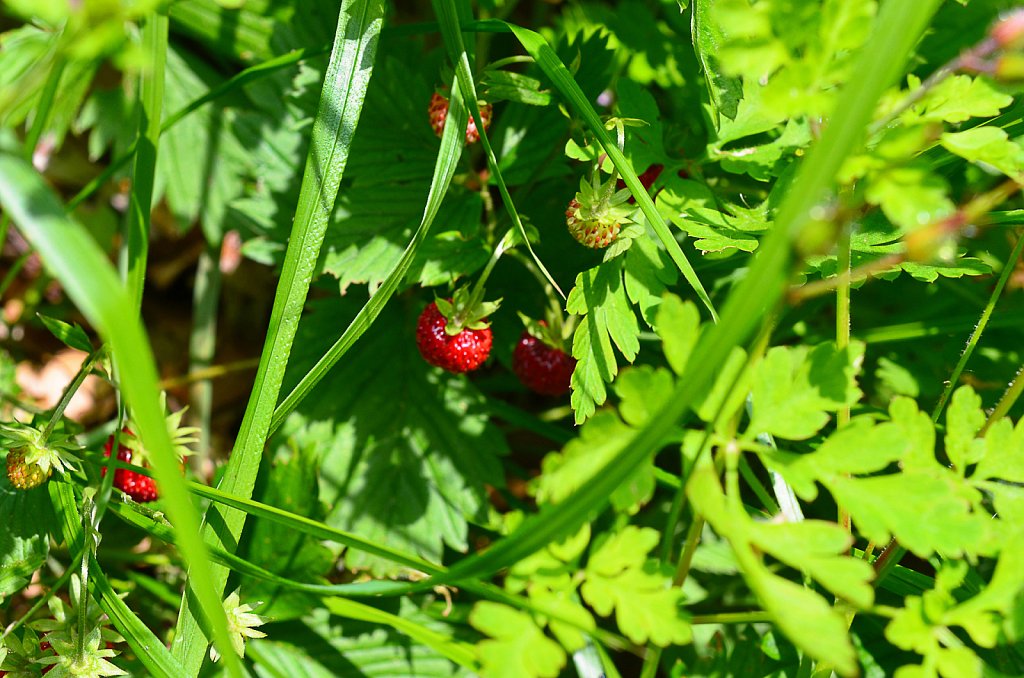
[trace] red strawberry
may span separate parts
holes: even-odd
[[[128,469],[119,468],[115,470],[114,486],[131,497],[136,502],[143,503],[155,501],[159,496],[156,486],[152,478]],[[123,444],[118,444],[117,458],[121,461],[127,463],[132,463],[133,455],[133,449]],[[111,434],[105,445],[105,455],[109,457],[111,455],[115,437]],[[122,431],[122,440],[126,436],[134,437],[133,431],[125,427]],[[102,475],[107,475],[105,466],[102,470]]]
[[[435,92],[432,96],[428,110],[430,124],[436,135],[440,137],[444,130],[449,104],[449,100],[440,94]],[[480,111],[483,122],[483,130],[489,130],[493,111],[492,105],[484,102],[479,102]],[[479,140],[479,132],[474,118],[470,115],[466,131],[466,142],[470,144]]]
[[[485,322],[486,318],[478,318],[460,328],[450,320],[453,308],[451,300],[439,300],[429,304],[420,315],[417,327],[416,341],[420,353],[428,363],[454,373],[463,373],[477,369],[483,364],[489,355],[492,345],[492,332]],[[449,312],[445,314],[439,307],[439,303]]]
[[[533,335],[528,330],[523,332],[513,352],[513,371],[523,384],[532,390],[543,395],[556,396],[562,395],[569,390],[571,376],[577,361],[564,351]]]

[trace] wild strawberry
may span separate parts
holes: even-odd
[[[653,164],[642,173],[638,177],[645,189],[649,192],[652,186],[662,172],[665,167],[661,164]],[[626,188],[625,182],[620,178],[617,182],[616,186],[619,191]],[[628,201],[631,205],[635,203],[635,198],[631,195]]]
[[[50,478],[54,469],[61,473],[73,468],[77,458],[73,451],[77,446],[70,435],[51,435],[44,439],[44,432],[33,427],[15,422],[11,424],[0,424],[0,442],[9,449],[6,461],[7,478],[13,487],[20,490],[29,490],[40,486]]]
[[[560,338],[552,337],[550,332],[546,330],[546,324],[542,320],[539,324],[542,331],[538,332],[534,326],[524,330],[513,352],[513,371],[522,383],[530,389],[542,395],[557,396],[564,394],[569,390],[571,376],[577,361],[562,349]]]
[[[130,469],[119,468],[115,470],[114,486],[131,497],[135,501],[141,503],[153,502],[160,497],[153,479]],[[124,444],[118,444],[117,460],[127,463],[133,463],[133,450]],[[111,456],[115,437],[111,434],[105,445],[105,456]],[[134,438],[134,433],[127,428],[123,428],[121,438],[122,442],[129,437]],[[148,464],[136,462],[136,465],[142,465],[148,468]],[[105,476],[107,470],[104,466],[101,475]]]
[[[579,242],[588,247],[598,249],[607,247],[618,238],[622,225],[631,222],[630,215],[632,209],[626,205],[631,193],[627,190],[615,191],[615,184],[613,180],[601,184],[595,176],[592,183],[588,183],[585,179],[581,181],[581,189],[570,202],[566,211],[566,221],[570,234]]]
[[[449,104],[449,100],[440,94],[435,92],[432,96],[428,110],[429,119],[432,128],[438,137],[442,135],[445,125]],[[484,131],[489,130],[493,113],[493,108],[491,104],[480,101],[479,105]],[[471,144],[479,140],[480,135],[474,118],[470,114],[466,131],[466,143]]]
[[[449,331],[450,321],[438,307],[439,300],[429,304],[421,314],[418,322],[416,339],[418,348],[424,359],[430,364],[454,373],[463,373],[477,369],[486,361],[492,346],[492,332],[489,326],[476,329],[469,327],[462,329],[453,335]]]
[[[152,502],[159,498],[159,492],[153,479],[130,469],[117,468],[114,477],[114,486],[137,502],[141,503]],[[193,452],[187,446],[198,441],[195,435],[199,429],[180,425],[187,408],[166,415],[165,421],[174,449],[180,460]],[[116,457],[120,461],[149,469],[148,452],[130,428],[126,427],[122,429]],[[113,451],[114,438],[112,434],[105,443],[105,456],[110,457]],[[102,475],[106,476],[106,466],[102,470]]]
[[[9,451],[6,461],[7,474],[11,485],[17,489],[26,490],[35,488],[43,484],[51,475],[51,469],[44,470],[36,463],[26,463],[27,450],[23,448]]]

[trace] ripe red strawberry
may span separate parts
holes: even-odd
[[[131,497],[136,502],[143,503],[155,501],[160,496],[152,478],[138,473],[129,469],[117,468],[114,474],[114,486]],[[122,443],[118,445],[117,459],[126,463],[132,463],[134,450]],[[115,437],[111,434],[105,445],[105,455],[109,457],[112,452]],[[126,437],[134,437],[133,431],[125,427],[122,431],[121,441],[124,441]],[[102,476],[106,475],[106,468],[102,468]],[[149,465],[143,463],[144,467]]]
[[[449,104],[449,100],[440,94],[435,92],[432,96],[428,110],[429,119],[432,128],[438,137],[442,135],[445,125]],[[493,113],[493,108],[491,104],[483,102],[479,102],[480,111],[484,130],[489,130]],[[479,140],[480,135],[474,118],[470,114],[466,131],[466,143],[471,144]]]
[[[463,373],[477,369],[486,361],[492,346],[492,332],[485,322],[485,318],[480,318],[460,329],[454,328],[451,324],[451,301],[439,300],[429,304],[420,315],[417,327],[416,341],[420,353],[428,363],[454,373]],[[446,314],[438,307],[439,303],[450,312]],[[457,329],[456,333],[452,335],[452,329]]]
[[[563,350],[532,334],[528,330],[524,330],[513,352],[513,371],[523,384],[532,390],[543,395],[560,396],[569,390],[571,376],[577,361]]]

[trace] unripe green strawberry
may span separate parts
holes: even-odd
[[[579,242],[588,247],[598,249],[607,247],[617,239],[623,225],[631,222],[630,216],[632,209],[627,203],[630,197],[628,189],[615,192],[614,179],[600,185],[595,177],[593,185],[585,180],[581,181],[581,189],[570,202],[566,211],[566,223],[570,234]]]
[[[50,478],[54,468],[61,474],[74,467],[77,457],[73,451],[79,448],[71,436],[42,431],[32,426],[15,422],[0,424],[0,445],[9,449],[6,461],[7,476],[12,486],[21,490],[29,490],[40,486]]]
[[[44,470],[39,464],[26,461],[27,448],[18,448],[10,451],[7,457],[6,464],[8,479],[13,487],[20,490],[28,490],[38,487],[48,480],[52,473],[52,468],[48,467]]]

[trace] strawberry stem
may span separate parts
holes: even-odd
[[[105,347],[101,346],[88,355],[72,381],[68,384],[42,433],[42,444],[46,443],[73,397],[86,378],[92,372],[92,368],[104,352]]]
[[[92,489],[87,489],[84,493],[82,509],[83,545],[84,552],[82,556],[80,574],[81,579],[77,609],[78,616],[77,621],[76,656],[80,662],[84,660],[87,621],[89,573],[90,559],[95,553],[98,540],[94,522],[96,511]]]
[[[504,253],[513,248],[509,244],[509,236],[505,235],[499,242],[474,285],[470,296],[465,308],[457,310],[453,320],[460,327],[467,317],[483,301],[485,292],[485,284],[497,262]],[[509,233],[514,232],[510,229]]]

